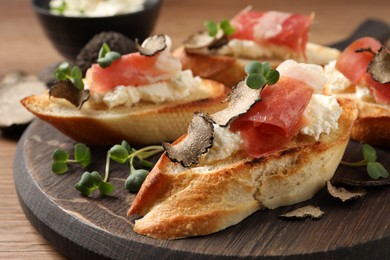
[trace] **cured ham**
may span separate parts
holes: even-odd
[[[361,85],[369,87],[378,103],[390,104],[390,84],[382,84],[373,80],[372,76],[367,72],[367,68],[374,56],[374,53],[378,51],[382,44],[375,39],[370,37],[364,37],[357,40],[348,46],[341,54],[338,59],[336,63],[336,68],[355,85]],[[357,50],[368,49],[368,48],[373,51],[360,51],[356,52]]]
[[[107,68],[101,68],[98,64],[94,64],[86,73],[86,81],[91,93],[105,93],[112,90],[117,86],[137,86],[149,84],[160,81],[170,79],[181,71],[181,64],[178,58],[172,56],[169,52],[169,50],[165,50],[162,52],[158,53],[153,56],[145,56],[138,53],[132,53],[124,55],[114,62]]]
[[[245,114],[234,120],[229,129],[234,132],[240,132],[241,138],[243,139],[245,151],[252,157],[258,158],[267,154],[283,148],[288,144],[292,137],[296,135],[305,124],[302,115],[314,92],[313,88],[302,81],[287,77],[282,76],[276,84],[266,86],[261,92],[261,101],[257,103]]]
[[[304,57],[306,45],[308,41],[308,32],[313,18],[310,16],[273,11],[265,12],[258,12],[245,9],[235,16],[231,21],[232,26],[237,30],[231,37],[232,38],[247,40],[251,40],[263,46],[274,45],[285,47],[289,49],[300,57]]]

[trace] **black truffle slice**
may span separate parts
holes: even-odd
[[[185,49],[190,51],[193,50],[205,48],[214,48],[219,47],[227,43],[228,41],[224,34],[222,30],[218,30],[217,34],[214,36],[210,36],[207,31],[200,31],[192,35],[186,40],[183,42]]]
[[[49,95],[58,98],[62,98],[68,100],[68,101],[79,109],[81,108],[84,103],[88,100],[90,95],[88,90],[82,90],[77,88],[68,80],[62,80],[57,82],[51,87],[49,91]]]
[[[307,218],[318,219],[322,217],[324,213],[319,207],[316,207],[311,205],[307,205],[307,206],[302,207],[289,212],[284,214],[280,215],[280,217],[287,218]]]
[[[241,80],[234,88],[225,101],[229,102],[228,107],[218,112],[211,115],[212,120],[217,124],[223,127],[227,126],[232,120],[241,115],[245,113],[257,102],[261,100],[260,95],[260,89],[252,89],[247,86],[245,80]]]
[[[31,122],[34,117],[30,112],[26,110],[20,102],[20,100],[27,96],[43,93],[46,89],[46,85],[35,76],[33,75],[29,75],[19,71],[7,73],[0,82],[0,128],[4,130],[9,128],[12,132],[16,128],[23,129],[27,124]]]
[[[135,42],[124,35],[120,33],[112,31],[107,31],[95,35],[91,39],[80,51],[77,56],[75,61],[76,65],[80,67],[84,75],[88,68],[92,67],[92,64],[97,63],[98,56],[101,46],[105,43],[109,46],[111,51],[117,52],[123,55],[128,53],[137,52]]]
[[[337,187],[333,185],[332,184],[329,180],[327,183],[327,190],[330,195],[341,200],[343,202],[350,200],[359,198],[364,197],[367,193],[367,191],[365,189],[361,188],[349,191],[342,187]]]
[[[157,35],[154,35],[148,38],[140,45],[136,41],[136,46],[141,55],[148,56],[153,56],[157,53],[162,51],[166,49],[167,46],[166,39],[165,35],[161,34]]]
[[[379,82],[383,84],[388,83],[390,83],[390,55],[389,50],[383,47],[381,47],[377,53],[375,55],[368,66],[367,71],[372,76],[374,80]]]
[[[206,153],[213,143],[214,133],[214,129],[212,121],[208,114],[204,114],[203,112],[196,112],[193,117],[188,129],[187,135],[182,141],[175,145],[172,145],[168,143],[164,143],[162,144],[166,152],[168,157],[174,162],[180,162],[183,167],[189,167],[193,164],[197,164],[199,161],[199,157],[204,153]]]

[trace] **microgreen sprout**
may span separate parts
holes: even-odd
[[[63,81],[68,80],[77,88],[81,90],[84,89],[84,85],[82,79],[83,77],[81,69],[77,66],[75,66],[71,68],[68,62],[62,62],[57,68],[54,74],[55,79],[58,80]]]
[[[235,32],[235,28],[230,24],[229,20],[224,20],[219,23],[212,21],[209,20],[204,22],[204,26],[208,32],[209,36],[213,37],[216,36],[220,28],[223,31],[224,35],[228,36],[233,34]]]
[[[120,58],[121,56],[122,55],[117,52],[111,51],[108,45],[108,44],[105,43],[104,42],[99,51],[98,58],[97,63],[98,61],[99,66],[103,68],[107,68],[109,66],[116,60]]]
[[[98,171],[86,172],[83,173],[79,181],[75,184],[75,188],[84,195],[89,196],[94,190],[99,190],[102,195],[110,195],[114,190],[114,186],[108,181],[110,174],[110,160],[123,164],[129,161],[130,169],[130,174],[125,183],[125,188],[131,192],[138,192],[138,191],[149,172],[147,169],[136,169],[134,165],[136,158],[142,167],[151,168],[154,164],[146,160],[146,159],[164,150],[162,146],[148,146],[137,150],[131,147],[126,141],[122,141],[121,144],[117,144],[109,149],[106,156],[105,171],[104,178],[102,178]],[[69,159],[69,154],[65,151],[61,149],[56,149],[53,153],[53,157],[52,170],[57,174],[62,174],[68,171],[68,163],[78,163],[85,167],[89,165],[91,161],[91,156],[90,149],[85,145],[79,143],[75,145],[74,152],[75,159]]]
[[[93,191],[98,189],[102,195],[109,195],[113,192],[114,188],[114,186],[110,183],[105,180],[102,179],[100,175],[97,171],[93,171],[92,173],[88,172],[84,172],[82,175],[81,179],[75,184],[75,188],[83,194],[87,196],[89,196]]]
[[[271,85],[276,83],[279,79],[279,72],[276,70],[271,68],[270,64],[266,62],[262,63],[255,61],[257,62],[252,62],[246,65],[245,68],[245,72],[247,73],[246,82],[247,86],[248,86],[253,89],[259,89],[263,88],[266,84]]]
[[[378,162],[377,161],[377,157],[375,149],[371,146],[367,144],[364,144],[362,148],[363,158],[362,160],[355,162],[348,162],[342,161],[341,164],[354,167],[366,166],[368,174],[372,179],[386,178],[390,177],[388,172],[384,167],[383,165]]]
[[[69,159],[69,153],[61,149],[55,149],[52,155],[53,160],[52,165],[52,171],[57,174],[63,174],[67,172],[68,170],[68,164],[71,163],[78,163],[85,167],[90,163],[91,159],[90,149],[84,144],[80,143],[79,143],[75,145],[74,150],[74,159]]]
[[[116,145],[111,148],[109,152],[111,159],[119,163],[123,164],[129,162],[130,169],[130,173],[125,182],[125,187],[128,191],[133,192],[138,192],[147,175],[149,174],[149,171],[145,169],[136,169],[134,165],[134,160],[138,159],[142,166],[150,168],[153,164],[145,159],[158,153],[163,151],[163,146],[149,146],[142,148],[138,150],[131,148],[127,142],[123,141],[120,145]]]

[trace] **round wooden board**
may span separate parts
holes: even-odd
[[[311,200],[297,205],[256,212],[236,225],[214,234],[171,241],[158,240],[138,235],[132,231],[132,221],[125,216],[134,196],[124,190],[123,183],[128,174],[128,168],[115,162],[111,164],[112,171],[110,179],[116,188],[112,196],[103,197],[96,194],[89,198],[79,194],[73,187],[84,170],[77,166],[71,167],[69,173],[59,176],[51,172],[51,154],[55,148],[62,148],[72,152],[75,142],[42,121],[35,120],[24,134],[18,145],[14,163],[14,179],[21,206],[33,226],[57,249],[70,258],[85,259],[111,258],[116,259],[192,259],[208,258],[228,259],[247,258],[270,259],[281,258],[290,259],[386,259],[390,254],[390,186],[369,188],[367,195],[362,199],[344,203],[332,197],[323,189]],[[301,206],[309,204],[319,206],[325,213],[321,219],[287,220],[280,218],[279,215]],[[108,147],[91,147],[93,162],[86,170],[104,172],[105,158]],[[344,159],[352,161],[361,159],[360,144],[351,141]],[[387,150],[377,149],[379,160],[390,170],[390,155]],[[340,166],[336,174],[345,173],[366,174],[364,167],[354,168]]]

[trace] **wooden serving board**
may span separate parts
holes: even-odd
[[[343,203],[329,195],[325,190],[321,190],[312,200],[297,205],[256,212],[236,225],[214,234],[172,241],[158,240],[138,235],[132,231],[132,222],[126,217],[126,213],[134,197],[123,188],[124,181],[128,174],[128,168],[113,162],[110,180],[116,188],[112,196],[106,197],[94,195],[89,198],[81,195],[73,187],[85,169],[77,166],[71,167],[69,173],[59,176],[51,172],[51,154],[55,148],[62,148],[72,152],[75,142],[40,120],[35,120],[24,134],[18,145],[14,163],[14,179],[21,206],[30,222],[52,245],[66,256],[76,259],[98,259],[102,258],[125,259],[149,259],[153,258],[164,259],[229,259],[246,258],[273,259],[278,258],[291,259],[387,259],[390,255],[390,186],[368,188],[368,194],[362,199]],[[283,220],[278,216],[300,206],[309,204],[318,206],[326,213],[320,220]],[[93,162],[86,170],[104,172],[105,158],[108,147],[91,147]],[[360,144],[350,141],[344,160],[355,161],[361,159]],[[377,149],[379,161],[390,170],[390,155],[388,150]],[[337,173],[365,174],[365,168],[353,168],[339,166]]]

